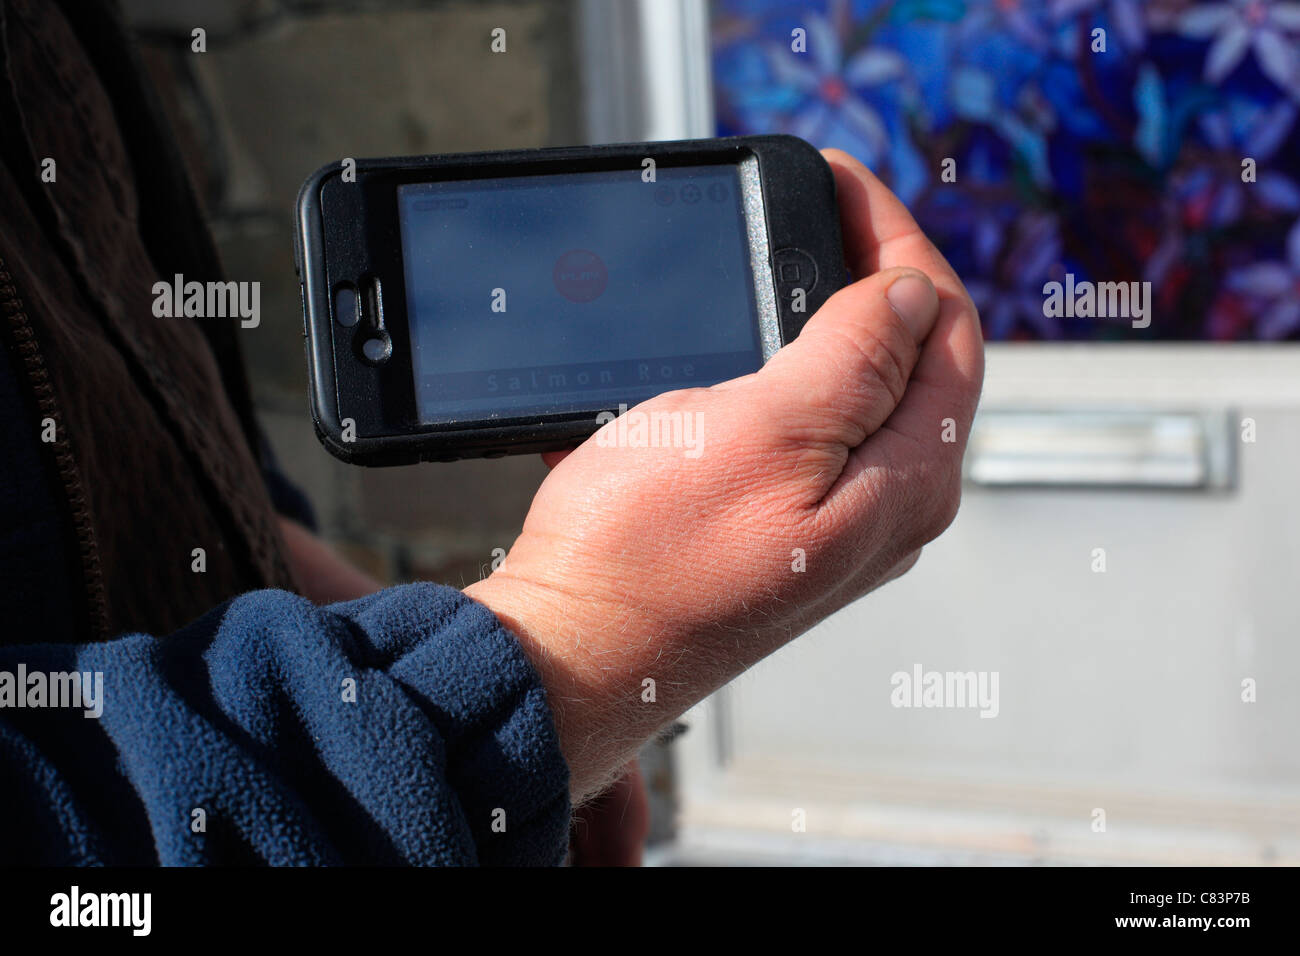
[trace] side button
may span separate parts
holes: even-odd
[[[356,287],[349,282],[340,282],[334,291],[334,313],[335,321],[341,326],[348,328],[355,326],[360,320],[360,299]]]

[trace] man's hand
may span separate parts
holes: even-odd
[[[848,264],[857,282],[835,294],[761,371],[716,386],[665,393],[629,412],[682,412],[702,424],[702,454],[690,458],[681,447],[614,447],[591,438],[555,464],[533,501],[521,535],[496,573],[466,589],[516,633],[547,687],[577,801],[599,791],[654,732],[718,687],[827,616],[911,567],[923,546],[951,523],[959,503],[961,460],[983,377],[982,343],[976,310],[958,278],[898,200],[864,167],[842,152],[826,151],[837,182]]]
[[[322,605],[359,598],[379,590],[383,585],[344,559],[326,542],[299,524],[282,516],[278,518],[287,563],[300,593],[315,604]]]
[[[573,817],[570,844],[570,862],[575,866],[641,866],[650,824],[649,800],[645,782],[637,761],[633,760],[623,768],[619,779],[593,800],[577,808]]]

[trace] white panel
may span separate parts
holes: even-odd
[[[1267,368],[1247,387],[1231,387],[1224,365],[1200,379],[1201,393],[1235,399],[1255,420],[1257,442],[1238,446],[1240,477],[1236,491],[1213,493],[967,488],[959,518],[909,575],[848,608],[753,670],[691,715],[692,730],[680,739],[684,859],[738,860],[765,854],[825,861],[907,859],[917,862],[1073,861],[1247,863],[1277,860],[1300,863],[1300,694],[1300,614],[1295,595],[1300,568],[1300,412],[1268,385]],[[969,710],[892,707],[891,676],[920,664],[925,670],[999,672],[999,714],[988,720]],[[1116,376],[1114,394],[1129,400],[1141,384]],[[792,809],[808,812],[808,834],[791,834]],[[1243,703],[1241,680],[1256,679],[1258,702]],[[1092,809],[1107,810],[1107,832],[1091,831]],[[1105,548],[1106,572],[1093,572],[1095,548]],[[1181,376],[1165,370],[1165,385]]]

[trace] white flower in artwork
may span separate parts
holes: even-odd
[[[906,76],[906,62],[896,51],[878,47],[861,50],[845,60],[841,41],[830,22],[823,17],[812,15],[807,20],[808,56],[792,55],[789,50],[778,46],[770,50],[770,61],[777,79],[785,85],[809,97],[809,104],[792,118],[785,131],[819,144],[829,140],[831,131],[837,129],[848,137],[847,145],[862,144],[865,148],[859,158],[870,165],[889,151],[889,133],[877,110],[853,91],[877,87]]]
[[[1177,32],[1183,36],[1196,39],[1213,39],[1203,68],[1206,81],[1217,83],[1226,78],[1252,51],[1261,71],[1280,87],[1300,96],[1300,47],[1296,35],[1300,30],[1300,3],[1281,0],[1232,0],[1227,2],[1197,4],[1179,15],[1176,26]]]
[[[1280,339],[1300,329],[1300,221],[1296,222],[1288,235],[1284,260],[1261,262],[1241,268],[1227,276],[1227,287],[1248,297],[1258,304],[1257,317],[1257,334],[1262,339]]]

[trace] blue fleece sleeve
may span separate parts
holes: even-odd
[[[488,610],[452,588],[415,583],[322,609],[283,591],[244,594],[169,637],[132,636],[87,646],[34,645],[0,648],[0,806],[0,861],[46,864],[379,863],[527,865],[560,863],[565,852],[569,817],[568,775],[540,680],[514,639]],[[48,705],[70,701],[73,671],[87,691],[77,707]]]

